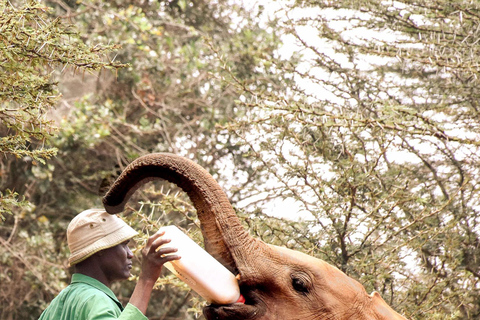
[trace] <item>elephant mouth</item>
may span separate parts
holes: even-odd
[[[265,313],[266,308],[265,304],[254,291],[244,288],[240,285],[241,291],[245,299],[245,303],[237,303],[226,305],[214,305],[214,304],[204,307],[203,312],[207,320],[252,320],[257,319]]]

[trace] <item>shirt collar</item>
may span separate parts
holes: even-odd
[[[101,291],[103,292],[113,300],[116,304],[120,306],[121,310],[123,307],[111,289],[105,285],[101,282],[91,277],[78,273],[74,273],[72,276],[71,284],[78,283],[84,283],[96,288]]]

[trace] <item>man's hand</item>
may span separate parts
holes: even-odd
[[[157,232],[149,238],[146,245],[142,251],[142,262],[141,271],[138,282],[130,299],[129,303],[135,306],[145,315],[147,308],[150,299],[154,284],[160,275],[163,266],[166,262],[180,259],[180,256],[172,254],[178,250],[176,248],[166,247],[160,247],[168,243],[172,240],[162,238],[164,231],[162,232]]]
[[[177,248],[167,247],[161,247],[172,240],[162,238],[165,232],[163,231],[156,233],[149,238],[146,245],[142,251],[142,262],[141,273],[140,278],[151,281],[155,282],[158,278],[160,276],[163,264],[169,261],[176,260],[180,259],[180,256],[171,254],[177,251]]]

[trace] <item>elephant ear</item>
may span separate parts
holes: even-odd
[[[226,195],[212,176],[204,169],[192,161],[180,156],[166,153],[155,153],[138,158],[126,167],[104,196],[103,203],[107,212],[113,214],[122,212],[128,200],[137,189],[148,182],[157,179],[163,179],[175,184],[187,193],[197,211],[198,217],[200,221],[206,249],[212,256],[218,260],[232,272],[237,273],[235,262],[231,252],[240,245],[239,239],[245,238],[246,231],[241,224],[232,207]]]

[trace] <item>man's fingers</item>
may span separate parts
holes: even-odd
[[[165,233],[165,231],[158,231],[148,239],[146,244],[145,247],[147,253],[154,252],[155,252],[158,247],[166,243],[170,242],[170,240],[161,238]]]
[[[178,255],[172,254],[178,251],[178,249],[173,247],[161,247],[171,242],[171,239],[161,238],[166,233],[163,231],[158,231],[148,239],[146,247],[144,249],[144,256],[153,254],[158,257],[160,257],[163,261],[163,263],[174,260],[179,260],[181,257]]]
[[[162,257],[163,261],[163,263],[169,262],[170,261],[177,260],[181,259],[181,256],[177,255],[167,255]]]
[[[172,253],[177,252],[178,250],[177,248],[169,247],[165,247],[163,248],[159,248],[156,252],[157,254],[161,256]]]
[[[150,236],[148,240],[147,241],[146,247],[147,245],[147,247],[152,245],[156,239],[157,239],[165,234],[165,231],[162,231],[158,230],[154,235]]]
[[[158,238],[151,244],[150,249],[151,252],[156,252],[164,245],[171,242],[171,239],[163,238]]]

